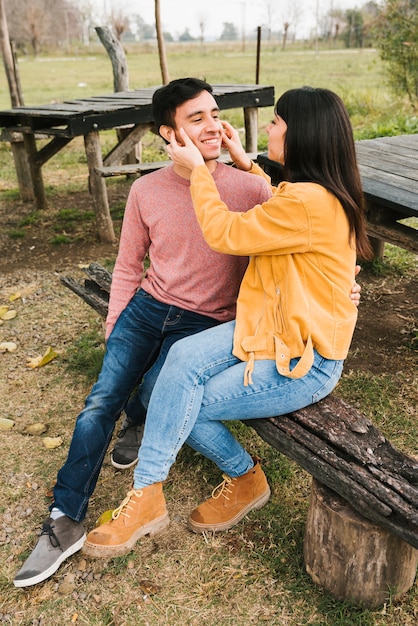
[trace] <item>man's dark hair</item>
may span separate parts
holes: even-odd
[[[174,128],[174,119],[177,107],[187,101],[195,98],[204,91],[206,91],[212,94],[213,90],[211,85],[204,81],[196,78],[189,77],[174,80],[156,90],[153,95],[152,102],[154,125],[155,130],[158,134],[160,126],[165,125]]]

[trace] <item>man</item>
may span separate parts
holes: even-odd
[[[132,392],[148,371],[139,398],[145,406],[155,379],[172,343],[182,337],[234,318],[236,297],[246,265],[247,259],[214,253],[206,244],[196,220],[190,196],[188,174],[172,165],[135,181],[129,194],[123,224],[118,255],[113,275],[108,317],[106,321],[106,352],[101,372],[76,423],[66,462],[58,473],[50,515],[45,521],[36,547],[15,578],[14,584],[19,587],[33,585],[49,578],[65,559],[82,548],[85,538],[82,522],[117,420]],[[192,137],[213,174],[222,195],[229,204],[242,211],[266,200],[271,194],[269,186],[263,181],[218,162],[221,150],[221,127],[218,108],[210,84],[191,78],[177,80],[157,90],[153,99],[154,122],[166,140],[175,127],[184,126]],[[144,273],[144,261],[148,253],[151,266]]]
[[[106,321],[106,351],[100,375],[77,419],[67,459],[58,473],[49,517],[45,521],[35,548],[14,579],[15,586],[24,587],[44,581],[56,571],[64,560],[82,548],[86,534],[82,525],[116,422],[135,388],[144,379],[134,406],[143,405],[138,413],[144,415],[152,387],[171,345],[178,339],[234,318],[236,297],[247,263],[247,259],[214,253],[205,243],[195,216],[189,190],[189,174],[180,168],[169,166],[135,181],[129,194],[123,224],[118,255],[113,275],[108,317]],[[169,142],[170,134],[183,126],[200,151],[215,180],[221,196],[232,210],[240,211],[248,209],[270,197],[271,190],[264,180],[218,162],[221,149],[221,127],[218,108],[209,84],[193,78],[174,80],[155,92],[153,100],[154,121],[162,137]],[[144,258],[149,254],[150,268],[144,272]],[[140,440],[132,448],[137,451]]]

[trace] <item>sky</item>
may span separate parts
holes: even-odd
[[[222,32],[224,22],[232,22],[236,27],[240,35],[254,31],[258,26],[267,23],[266,5],[270,4],[275,7],[273,26],[274,30],[279,30],[286,18],[286,7],[297,7],[301,15],[298,20],[297,37],[309,37],[317,22],[316,15],[324,15],[332,8],[337,9],[360,8],[367,0],[275,0],[272,4],[265,0],[160,0],[161,19],[164,30],[171,33],[175,39],[188,28],[191,35],[196,38],[200,36],[199,22],[205,23],[204,34],[205,39],[218,38]],[[154,0],[123,0],[121,6],[126,10],[138,13],[149,24],[154,23]],[[95,0],[98,4],[104,7],[117,6],[121,0]]]

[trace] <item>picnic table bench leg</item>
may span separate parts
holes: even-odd
[[[385,241],[384,240],[369,234],[370,243],[374,253],[374,258],[382,259],[384,254]],[[368,221],[370,220],[369,215],[378,214],[380,213],[379,206],[367,199],[365,199],[365,203],[366,213]]]
[[[14,161],[20,196],[24,202],[35,200],[35,196],[32,182],[32,178],[28,160],[28,155],[25,146],[22,133],[13,131],[8,134],[8,139],[10,143]]]
[[[303,552],[306,570],[314,582],[328,591],[335,597],[341,600],[347,600],[371,609],[377,608],[389,600],[398,601],[413,585],[418,563],[418,550],[402,539],[368,520],[353,509],[349,503],[323,484],[313,479],[305,532]]]
[[[385,241],[371,236],[369,236],[370,243],[373,250],[374,256],[375,258],[382,259],[384,254]]]
[[[245,146],[246,152],[253,153],[258,151],[258,107],[245,107],[244,110],[245,138]]]
[[[27,157],[27,161],[31,179],[31,184],[36,205],[37,210],[43,210],[47,208],[47,203],[41,168],[43,164],[39,161],[35,137],[33,133],[23,133],[23,141]]]
[[[99,239],[103,243],[112,243],[116,241],[114,230],[109,207],[106,184],[101,175],[97,173],[96,168],[102,167],[103,163],[99,133],[98,131],[91,131],[84,136],[84,141],[89,173],[89,188],[93,198],[93,202],[96,216],[96,221]]]

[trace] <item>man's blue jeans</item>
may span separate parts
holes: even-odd
[[[89,499],[94,490],[103,461],[114,430],[115,424],[131,394],[148,370],[146,396],[150,395],[151,389],[171,345],[179,339],[218,324],[217,320],[159,302],[141,289],[135,295],[119,317],[107,342],[106,351],[100,374],[77,419],[66,462],[58,473],[53,504],[73,520],[81,521],[85,516]]]
[[[273,360],[256,360],[251,384],[244,387],[244,372],[246,365],[231,354],[235,322],[229,322],[177,342],[171,348],[154,387],[148,408],[144,434],[139,452],[139,461],[134,471],[134,488],[139,489],[153,483],[165,480],[181,446],[186,443],[216,463],[222,472],[232,477],[242,476],[254,465],[251,457],[236,440],[223,422],[229,420],[244,420],[282,415],[319,401],[330,393],[337,383],[342,373],[343,361],[327,360],[314,351],[314,363],[308,374],[298,380],[280,375]],[[290,361],[292,370],[298,360],[294,359]]]

